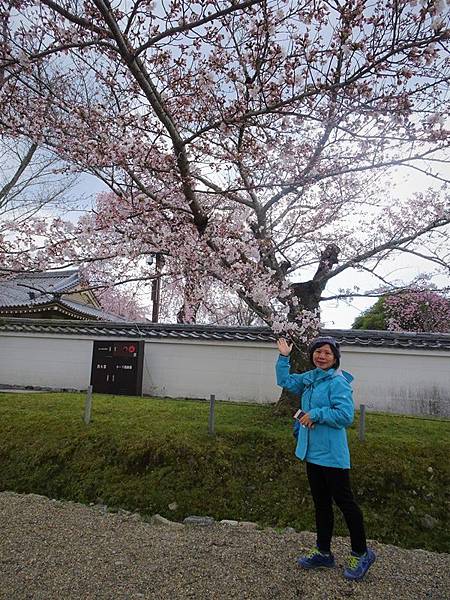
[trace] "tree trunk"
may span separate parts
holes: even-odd
[[[292,416],[300,406],[300,400],[298,396],[284,389],[283,389],[280,397],[278,401],[275,405],[273,411],[275,415]],[[311,366],[306,346],[301,346],[296,342],[294,345],[290,354],[291,373],[300,373],[309,370]]]
[[[338,263],[339,247],[334,244],[329,244],[322,252],[317,270],[313,278],[309,281],[291,284],[291,289],[292,295],[298,299],[298,310],[300,314],[302,310],[315,311],[319,312],[319,305],[322,293],[326,286],[328,274],[334,265]],[[312,368],[307,351],[307,344],[302,344],[294,340],[294,345],[290,354],[291,373],[299,373],[304,372]],[[293,394],[283,389],[281,396],[274,408],[274,413],[278,415],[292,415],[299,407],[300,399]],[[294,322],[298,313],[288,315],[288,320]],[[317,331],[310,334],[312,339],[317,336]]]

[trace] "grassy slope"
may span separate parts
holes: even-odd
[[[83,502],[96,502],[99,498],[110,507],[120,507],[148,514],[159,512],[172,519],[181,519],[189,514],[257,521],[261,524],[280,527],[289,525],[299,529],[314,530],[313,510],[303,466],[293,457],[294,441],[290,433],[291,419],[273,417],[270,407],[221,403],[216,404],[216,438],[207,436],[208,404],[203,402],[94,395],[92,423],[86,427],[83,422],[84,395],[78,394],[38,394],[0,394],[0,489],[36,493]],[[450,422],[368,414],[366,443],[360,444],[355,425],[348,431],[353,464],[352,477],[354,490],[365,513],[368,537],[395,544],[450,552],[447,528],[450,440]],[[432,530],[422,527],[421,520],[426,513],[440,521]],[[345,526],[339,514],[336,521],[336,533],[346,535]],[[173,501],[179,506],[174,512],[167,508]]]

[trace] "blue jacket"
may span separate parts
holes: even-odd
[[[280,355],[276,365],[277,384],[295,394],[301,397],[301,408],[309,414],[311,420],[315,423],[314,428],[301,427],[297,420],[294,427],[298,435],[295,454],[299,459],[319,465],[346,469],[350,468],[350,456],[348,447],[346,429],[353,422],[354,414],[354,407],[350,383],[353,379],[352,375],[339,369],[323,370],[319,368],[300,374],[289,374],[290,366],[289,357]]]

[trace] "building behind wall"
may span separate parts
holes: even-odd
[[[86,287],[83,283],[78,269],[70,270],[48,271],[33,273],[24,272],[0,280],[0,317],[15,317],[33,319],[57,319],[80,320],[118,321],[126,321],[121,317],[103,310],[99,301],[94,292]]]
[[[147,324],[15,319],[4,319],[0,324],[0,386],[85,390],[91,382],[94,342],[123,343],[129,348],[142,343],[142,394],[162,397],[207,399],[213,393],[218,400],[260,403],[276,403],[280,392],[274,382],[274,365],[277,355],[274,333],[269,328],[238,328],[192,325]],[[414,334],[353,330],[325,330],[324,334],[332,335],[342,344],[342,366],[355,376],[354,387],[355,405],[364,404],[371,410],[388,411],[408,414],[450,416],[450,334]],[[113,367],[123,369],[128,363],[119,360]]]

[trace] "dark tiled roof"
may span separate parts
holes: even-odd
[[[66,294],[71,291],[75,291],[80,283],[80,278],[78,270],[67,270],[58,272],[25,273],[18,275],[13,278],[0,281],[0,313],[6,314],[21,314],[34,311],[48,311],[55,308],[61,312],[75,318],[79,315],[81,319],[86,318],[117,322],[126,321],[122,317],[107,312],[94,306],[76,301],[60,295]]]
[[[101,320],[117,322],[126,322],[126,319],[114,314],[106,312],[102,309],[99,309],[93,306],[84,304],[63,298],[59,301],[61,305],[66,307],[70,310],[73,310],[84,315],[88,317],[95,318]]]
[[[31,306],[45,304],[53,300],[55,296],[74,289],[80,282],[79,275],[77,270],[72,270],[68,271],[33,273],[24,273],[0,282],[0,307],[21,306]]]
[[[260,342],[275,343],[276,335],[267,327],[231,327],[208,325],[199,325],[111,322],[5,318],[0,318],[0,332],[13,332],[57,334],[116,337],[158,339],[215,340],[245,342]],[[450,334],[414,333],[356,330],[324,330],[320,333],[334,336],[338,342],[345,346],[351,346],[441,350],[450,351]]]
[[[35,304],[14,306],[0,307],[0,320],[3,316],[9,319],[8,315],[12,315],[20,320],[22,315],[35,320],[33,315],[37,313],[42,313],[46,314],[53,313],[67,315],[67,320],[74,319],[79,319],[84,320],[95,319],[99,321],[127,322],[127,320],[119,316],[91,306],[73,301],[67,300],[65,298]],[[53,320],[51,319],[40,319],[43,320]]]

